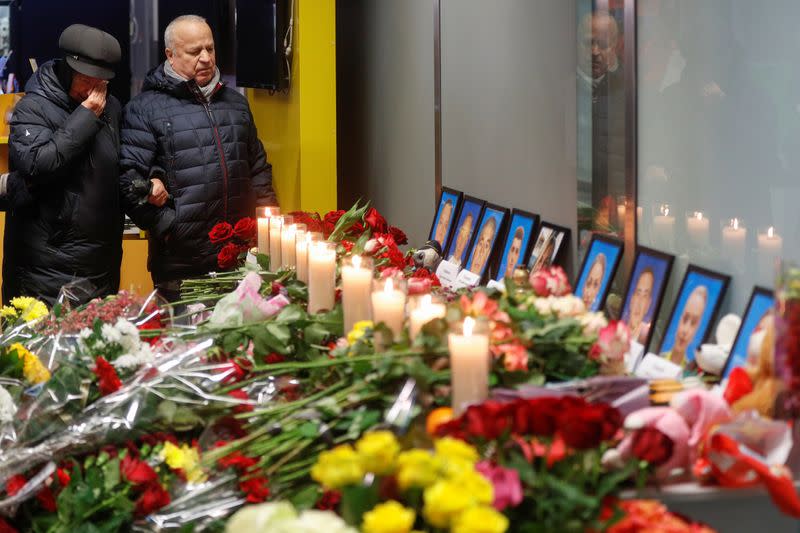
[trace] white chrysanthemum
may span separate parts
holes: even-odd
[[[122,335],[134,337],[138,338],[139,332],[137,328],[134,324],[127,320],[123,318],[119,318],[115,324],[115,328],[120,331]]]
[[[112,363],[115,368],[122,369],[137,369],[153,361],[155,357],[155,355],[148,344],[142,343],[138,350],[130,353],[125,354],[116,358]]]
[[[122,335],[120,331],[110,324],[103,324],[101,328],[101,334],[103,338],[107,343],[112,344],[119,343],[122,339]]]
[[[548,297],[546,298],[538,298],[534,301],[534,305],[538,313],[542,315],[547,315],[552,314],[553,310],[553,297]]]
[[[9,422],[13,420],[17,411],[17,407],[14,402],[10,394],[4,387],[0,386],[0,422]]]
[[[89,328],[85,328],[80,331],[79,336],[80,339],[85,341],[87,339],[92,336],[93,332],[93,330]]]

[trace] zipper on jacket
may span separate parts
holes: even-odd
[[[203,102],[203,106],[211,123],[215,139],[221,160],[223,183],[223,220],[227,220],[228,216],[228,170],[223,147],[217,126],[214,120],[208,103]]]

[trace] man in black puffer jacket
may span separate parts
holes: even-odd
[[[219,221],[235,222],[242,218],[255,216],[257,206],[278,205],[272,186],[271,170],[260,142],[246,98],[236,91],[221,84],[215,62],[214,43],[210,27],[199,16],[183,16],[170,23],[165,32],[167,61],[150,72],[144,82],[143,91],[126,106],[123,119],[121,156],[122,184],[126,212],[139,227],[149,231],[149,267],[155,284],[168,300],[178,299],[180,280],[217,270],[217,248],[209,241],[208,232]],[[152,185],[149,196],[142,197],[136,184],[149,179]]]
[[[93,288],[82,296],[84,300],[117,292],[120,277],[122,216],[119,200],[118,131],[121,109],[119,102],[106,92],[107,80],[114,76],[113,66],[121,57],[119,42],[114,37],[100,30],[81,25],[72,25],[62,33],[58,44],[67,57],[43,63],[26,85],[26,94],[15,107],[10,123],[9,155],[13,198],[28,189],[32,198],[29,202],[12,202],[7,214],[4,242],[3,281],[3,301],[21,295],[38,297],[52,304],[63,285],[78,279],[87,279]]]

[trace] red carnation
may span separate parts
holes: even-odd
[[[117,391],[121,388],[121,381],[114,368],[106,359],[101,356],[98,356],[95,361],[96,365],[93,371],[98,379],[98,386],[102,396],[106,396]]]
[[[669,460],[672,454],[674,443],[669,437],[659,430],[653,427],[646,427],[637,431],[633,436],[632,449],[633,455],[639,459],[647,462],[654,466],[658,466]]]
[[[144,461],[132,458],[129,454],[122,459],[120,466],[120,471],[122,475],[126,480],[135,485],[141,485],[153,482],[158,479],[157,473],[149,464]]]
[[[475,405],[468,407],[465,415],[467,433],[472,436],[481,437],[487,440],[493,440],[498,438],[511,426],[510,411],[510,404],[489,400],[479,405]]]
[[[238,238],[250,244],[256,238],[257,230],[257,222],[252,218],[247,217],[239,220],[233,229],[233,234]]]
[[[135,512],[137,516],[147,516],[164,507],[170,503],[170,495],[156,480],[146,485],[144,491],[136,502]]]
[[[221,222],[216,224],[208,234],[211,242],[215,244],[227,241],[233,236],[234,231],[232,226],[227,222]]]
[[[62,487],[66,487],[70,483],[71,479],[70,474],[66,470],[62,468],[58,468],[56,473],[59,483]]]
[[[248,402],[249,398],[246,392],[240,389],[228,391],[228,396],[244,402]],[[249,403],[237,403],[233,408],[233,412],[239,413],[250,412],[254,410],[254,406]]]
[[[217,262],[220,269],[226,270],[234,267],[238,261],[238,257],[241,249],[235,244],[230,242],[223,246],[219,253],[218,252]]]
[[[317,502],[315,506],[316,509],[326,511],[331,511],[336,509],[339,504],[341,500],[341,492],[332,490],[324,491],[320,498]]]
[[[26,478],[20,474],[10,477],[6,483],[6,491],[9,496],[14,496],[24,487],[27,482]]]
[[[247,501],[251,503],[260,503],[266,501],[270,494],[267,479],[263,477],[255,477],[239,483],[239,487],[242,492],[245,493]]]
[[[528,400],[531,416],[529,429],[531,434],[543,437],[548,437],[553,435],[556,431],[558,414],[561,408],[561,402],[558,398],[547,397]]]
[[[324,215],[323,221],[327,227],[327,225],[335,226],[341,217],[345,214],[345,210],[337,210],[335,211],[331,211]]]
[[[49,487],[45,487],[37,493],[36,497],[43,509],[51,513],[56,512],[57,508],[55,498],[50,488]]]
[[[280,363],[285,361],[285,358],[281,355],[273,352],[269,354],[264,357],[264,360],[266,364],[273,364]]]
[[[243,455],[240,451],[236,451],[218,460],[218,465],[222,468],[227,468],[231,467],[243,472],[253,467],[257,464],[257,460]]]
[[[373,207],[369,208],[364,217],[364,221],[369,227],[375,231],[382,233],[387,232],[387,223],[384,217]]]
[[[389,226],[388,231],[393,238],[397,245],[404,245],[408,243],[408,239],[406,235],[400,228],[393,226]]]

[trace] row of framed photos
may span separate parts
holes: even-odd
[[[693,368],[695,351],[708,340],[730,281],[730,276],[689,264],[669,317],[664,336],[654,352],[682,368]],[[645,247],[637,247],[631,275],[625,293],[620,317],[629,327],[633,341],[645,349],[651,344],[654,330],[653,325],[658,317],[674,261],[674,256]],[[583,300],[589,310],[596,311],[603,308],[624,251],[624,244],[620,239],[595,233],[591,241],[575,283],[575,294]],[[731,370],[747,363],[748,351],[751,335],[765,327],[766,320],[774,308],[774,291],[760,287],[754,288],[722,374],[723,378],[727,377]]]
[[[428,239],[437,241],[441,246],[444,259],[479,276],[482,282],[492,279],[499,282],[505,277],[511,275],[517,266],[526,265],[533,271],[555,264],[561,264],[570,239],[570,229],[540,220],[540,216],[520,209],[510,209],[490,203],[451,188],[443,187]]]

